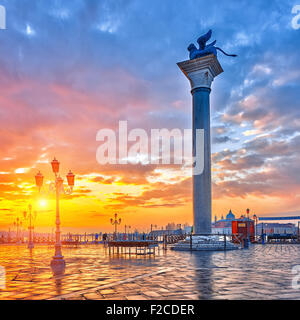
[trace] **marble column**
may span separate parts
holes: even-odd
[[[213,53],[203,57],[178,63],[179,67],[191,83],[191,92],[193,100],[192,120],[193,148],[193,156],[198,165],[202,160],[204,165],[202,173],[197,168],[197,164],[193,164],[193,204],[194,234],[211,234],[211,151],[210,128],[210,96],[212,80],[217,76],[224,71]],[[204,154],[200,154],[196,153],[196,135],[197,129],[202,129],[204,133],[204,150]]]

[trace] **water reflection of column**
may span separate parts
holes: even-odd
[[[212,257],[215,253],[211,251],[203,251],[199,252],[194,252],[191,256],[191,266],[193,266],[195,270],[194,278],[195,288],[198,292],[198,299],[211,299],[214,291],[214,275],[213,277],[214,270],[212,262]]]

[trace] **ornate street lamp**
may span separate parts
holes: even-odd
[[[74,188],[74,183],[75,175],[70,171],[72,170],[70,170],[67,176],[67,180],[68,184],[72,190],[73,186]]]
[[[249,222],[250,224],[250,219],[249,215],[250,213],[250,209],[248,208],[246,209],[247,217],[247,236],[248,246],[250,242],[250,233],[249,235],[250,231],[250,227]]]
[[[152,227],[157,228],[157,225],[155,225],[151,224],[151,233],[153,229],[154,228]]]
[[[34,248],[33,236],[33,232],[34,226],[33,228],[32,222],[36,217],[36,210],[33,214],[32,211],[32,207],[29,203],[28,210],[28,215],[26,211],[25,210],[23,214],[24,216],[24,220],[28,219],[29,221],[29,227],[28,225],[29,233],[28,248],[30,249]]]
[[[115,226],[114,239],[116,239],[117,231],[117,226],[121,224],[121,219],[120,217],[118,221],[117,217],[117,213],[115,213],[115,218],[113,219],[111,218],[110,220],[111,224]]]
[[[131,231],[129,231],[131,227],[130,225],[125,225],[125,239],[129,239],[129,232]],[[127,229],[128,231],[128,238],[127,235]]]
[[[40,171],[39,171],[35,177],[36,184],[39,189],[39,192],[43,184],[43,178],[44,178]]]
[[[128,230],[132,227],[130,225],[125,225],[125,235],[127,232],[127,228]]]
[[[63,180],[59,175],[58,177],[60,163],[55,157],[51,163],[53,173],[55,174],[55,179],[54,183],[55,189],[54,189],[56,196],[56,221],[55,244],[55,254],[51,261],[51,266],[54,272],[61,272],[65,267],[65,261],[62,255],[61,246],[62,248],[61,242],[60,219],[59,204],[60,194],[62,193],[67,194],[71,194],[73,190],[75,176],[70,170],[67,176],[67,180],[69,189],[65,190],[63,184]],[[35,177],[37,188],[41,189],[43,182],[43,175],[39,172]]]
[[[255,221],[255,238],[257,238],[257,224],[258,218],[256,214],[255,215],[254,213],[253,218]]]
[[[155,225],[151,224],[151,233],[150,231],[151,235],[151,240],[153,240],[153,238],[154,238],[152,233],[153,229],[154,228],[152,227],[157,228],[157,225]]]
[[[247,218],[249,219],[250,208],[249,210],[249,208],[246,210],[247,214]]]
[[[52,169],[54,174],[55,172],[55,175],[57,175],[59,171],[60,162],[54,157],[54,158],[51,163]]]
[[[19,227],[21,230],[22,225],[22,222],[19,217],[17,217],[15,223],[14,221],[14,225],[16,228],[16,243],[18,243],[20,239],[19,238]]]

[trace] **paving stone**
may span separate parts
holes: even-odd
[[[83,294],[84,298],[88,300],[98,300],[102,298],[103,299],[102,295],[99,295],[101,294],[90,292],[92,293],[87,293]]]
[[[157,298],[155,297],[160,297],[161,295],[159,293],[152,291],[148,291],[144,292],[145,295],[150,297]]]
[[[100,294],[105,295],[115,293],[115,290],[109,289],[105,289],[107,290],[101,290],[100,291],[99,290]]]
[[[188,300],[199,300],[199,295],[184,295],[184,299],[185,298]]]
[[[291,269],[294,265],[300,264],[300,245],[256,245],[247,250],[241,250],[229,252],[194,252],[188,255],[184,252],[164,251],[157,253],[155,259],[142,256],[116,256],[110,256],[101,245],[95,245],[81,246],[77,248],[63,248],[63,253],[67,264],[66,273],[59,277],[53,277],[49,264],[53,254],[53,247],[36,245],[30,261],[26,245],[14,246],[0,245],[0,265],[6,268],[6,290],[0,290],[0,299],[76,299],[209,299],[300,299],[300,290],[293,290],[291,286],[293,277]],[[162,273],[158,273],[164,269],[169,270]]]

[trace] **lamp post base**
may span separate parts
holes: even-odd
[[[29,243],[28,245],[28,249],[30,249],[34,248],[34,244],[33,243]]]
[[[51,263],[50,265],[52,270],[55,275],[62,274],[64,273],[65,269],[65,259],[64,261],[63,256],[54,256],[51,261]]]

